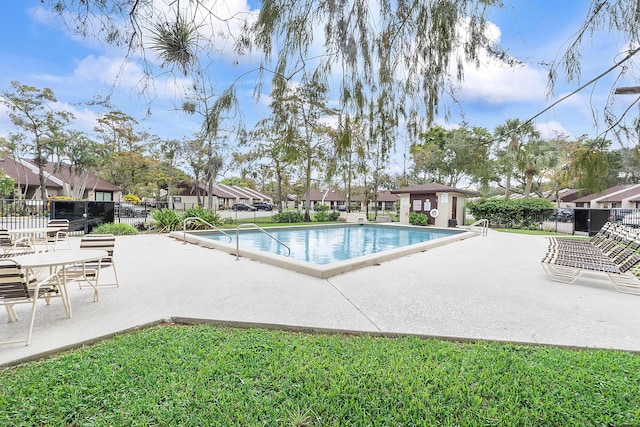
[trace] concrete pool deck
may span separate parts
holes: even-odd
[[[245,258],[239,259],[225,252],[183,243],[166,235],[117,236],[115,256],[120,282],[120,288],[102,288],[99,302],[92,303],[92,291],[69,287],[73,318],[67,320],[60,300],[53,300],[50,306],[39,303],[31,346],[0,346],[0,365],[5,366],[86,344],[100,338],[160,321],[203,319],[223,323],[390,334],[410,334],[466,340],[491,340],[585,348],[606,348],[640,352],[640,297],[617,292],[604,276],[586,275],[574,284],[561,284],[548,279],[539,263],[547,249],[547,239],[543,237],[502,233],[490,230],[488,237],[475,237],[325,279],[312,277]],[[26,330],[29,306],[15,307],[22,320],[12,324],[6,323],[6,316],[0,317],[0,334],[2,341],[21,335]],[[71,240],[77,247],[80,238]]]

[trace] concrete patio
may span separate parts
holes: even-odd
[[[101,289],[99,302],[92,302],[92,291],[69,287],[74,317],[67,320],[60,300],[54,300],[48,307],[42,301],[38,307],[32,345],[0,346],[0,366],[6,366],[82,345],[119,332],[166,320],[206,319],[218,322],[357,332],[414,334],[465,340],[492,340],[586,348],[605,348],[640,352],[640,297],[617,292],[604,276],[586,275],[574,284],[561,284],[548,279],[539,263],[546,250],[548,240],[543,237],[502,233],[490,230],[488,237],[476,237],[326,279],[315,278],[244,258],[238,259],[224,252],[183,243],[167,236],[154,234],[117,237],[115,256],[121,287]],[[18,337],[26,331],[29,306],[15,307],[22,320],[12,324],[6,323],[6,313],[0,317],[0,333],[3,340]],[[72,242],[79,246],[79,237]]]

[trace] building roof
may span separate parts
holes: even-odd
[[[22,186],[26,185],[33,186],[39,186],[39,180],[37,168],[33,168],[31,163],[16,161],[11,156],[5,156],[0,162],[0,167],[7,175],[13,179],[16,184]],[[57,180],[54,181],[51,177],[45,175],[45,185],[50,188],[62,188],[62,184]]]
[[[88,174],[87,178],[86,189],[90,190],[105,191],[121,191],[121,188],[92,174]],[[45,172],[59,179],[63,182],[68,183],[72,182],[71,173],[67,165],[63,165],[60,171],[56,172],[53,171],[55,164],[53,163],[47,163],[44,168]]]
[[[212,195],[219,198],[228,199],[250,199],[252,200],[257,199],[271,202],[272,198],[256,190],[246,188],[237,186],[230,186],[222,184],[215,184],[212,188]],[[186,182],[182,182],[176,186],[181,191],[175,195],[189,196],[195,195],[195,186]],[[200,184],[198,186],[201,192],[201,195],[207,195],[208,191],[207,186]]]
[[[376,199],[380,202],[395,202],[398,200],[398,196],[390,191],[389,190],[385,190],[378,193],[378,198]]]
[[[311,189],[310,193],[312,201],[337,202],[346,202],[346,195],[343,191],[330,189],[326,190]],[[397,196],[388,190],[378,192],[377,198],[378,202],[394,202],[397,200]],[[354,192],[351,196],[351,200],[354,202],[360,202],[364,200],[364,195],[360,192]],[[306,200],[306,193],[302,196],[302,200]]]
[[[459,189],[437,183],[427,183],[425,184],[417,185],[389,191],[393,194],[409,193],[414,194],[429,194],[439,192],[453,192],[465,194],[474,194],[474,192],[466,190]]]
[[[622,201],[623,197],[619,197],[621,194],[626,193],[630,190],[640,188],[639,184],[634,185],[630,185],[620,185],[608,188],[602,191],[585,196],[574,200],[573,203],[587,203],[596,200],[599,202],[618,202]],[[635,191],[640,193],[640,189]]]
[[[598,199],[598,202],[620,202],[625,199],[628,199],[634,197],[638,197],[640,194],[640,184],[636,185],[633,185],[621,192],[618,192],[607,196],[601,199]]]
[[[39,186],[38,167],[33,161],[25,159],[14,160],[10,155],[0,161],[0,168],[19,185]],[[67,165],[63,165],[60,171],[54,171],[55,163],[49,162],[44,166],[45,184],[46,187],[60,189],[66,183],[72,183],[71,175]],[[94,175],[89,174],[86,189],[101,191],[121,191],[120,188]]]
[[[570,189],[566,188],[558,191],[557,195],[561,202],[567,202],[565,203],[573,202],[577,199],[586,196],[586,191],[583,189]],[[546,198],[553,202],[557,202],[556,193],[555,191],[552,191],[547,194]]]

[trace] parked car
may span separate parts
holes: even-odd
[[[574,213],[573,209],[559,209],[550,217],[550,221],[569,222],[573,222],[574,218]]]
[[[138,206],[128,202],[119,202],[119,215],[122,217],[144,217],[147,215],[147,211],[144,207]]]
[[[237,211],[255,211],[258,209],[254,207],[244,203],[237,203],[232,205],[232,210]]]
[[[640,212],[634,212],[624,215],[621,221],[620,220],[621,224],[632,227],[640,227]]]
[[[273,206],[270,204],[266,202],[255,202],[250,205],[254,207],[258,210],[271,211],[273,210]]]
[[[633,211],[628,209],[611,209],[609,217],[609,221],[612,222],[617,223],[621,223],[625,216],[626,216],[633,213]]]

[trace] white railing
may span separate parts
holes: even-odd
[[[480,219],[469,225],[461,227],[462,228],[466,228],[467,230],[471,230],[474,228],[481,228],[481,233],[483,237],[486,237],[488,233],[489,220],[487,219]]]
[[[198,221],[208,226],[214,231],[219,232],[225,235],[229,238],[229,243],[233,242],[232,241],[232,236],[205,220],[199,217],[195,216],[196,217],[189,217],[184,219],[183,222],[183,243],[187,244],[186,243],[186,224],[189,222],[193,222]]]
[[[241,228],[248,228],[257,229],[277,242],[288,249],[288,256],[290,256],[291,250],[289,246],[282,242],[274,236],[269,233],[265,230],[254,223],[248,223],[244,224],[240,224],[236,229],[236,260],[238,260],[240,255],[239,254],[239,236]]]

